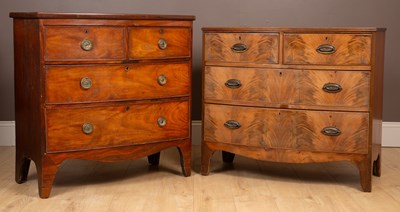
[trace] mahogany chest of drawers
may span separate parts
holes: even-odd
[[[195,16],[150,15],[23,13],[11,13],[10,17],[14,18],[15,89],[16,111],[16,182],[21,183],[26,181],[31,159],[36,163],[40,197],[45,198],[49,196],[55,175],[62,162],[67,159],[85,159],[109,162],[134,159],[147,156],[150,164],[158,165],[161,150],[176,146],[180,152],[183,174],[188,177],[191,172],[191,132],[190,120],[191,90],[192,22]]]
[[[371,191],[372,174],[380,176],[381,133],[382,113],[382,90],[385,29],[371,28],[320,28],[316,29],[286,28],[203,28],[203,117],[202,174],[207,175],[210,171],[210,158],[216,150],[222,151],[223,162],[232,162],[236,154],[256,159],[279,162],[300,163],[338,161],[350,161],[356,164],[359,170],[363,191]]]

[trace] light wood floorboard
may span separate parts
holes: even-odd
[[[211,160],[211,172],[209,176],[203,176],[199,174],[200,166],[200,146],[193,146],[192,177],[182,177],[178,152],[175,148],[166,150],[161,153],[160,165],[156,167],[149,166],[146,158],[118,163],[105,163],[81,160],[71,160],[64,162],[57,174],[53,187],[50,199],[40,199],[38,195],[36,168],[34,163],[31,164],[27,182],[20,184],[14,182],[14,173],[15,147],[0,147],[0,211],[94,211],[98,212],[105,211],[180,211],[184,212],[191,211],[201,212],[222,211],[280,211],[352,211],[400,211],[400,148],[383,148],[382,159],[382,177],[373,177],[372,193],[361,192],[358,171],[351,163],[345,162],[306,164],[290,164],[259,161],[239,156],[236,156],[233,164],[222,164],[220,152],[216,153]]]

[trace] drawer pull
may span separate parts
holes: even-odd
[[[241,87],[241,83],[240,80],[234,79],[230,79],[226,81],[225,84],[226,87],[234,89]]]
[[[161,117],[158,118],[157,123],[160,128],[164,127],[167,123],[167,122],[166,118],[161,116]]]
[[[167,77],[165,75],[161,75],[159,76],[158,76],[157,80],[159,85],[163,86],[164,85],[167,83]]]
[[[91,88],[92,84],[92,80],[88,77],[83,77],[80,82],[81,87],[86,90],[90,88]]]
[[[167,47],[167,41],[165,39],[161,38],[162,39],[159,39],[158,43],[158,47],[162,50],[166,49]]]
[[[88,51],[92,50],[93,46],[92,41],[88,39],[84,39],[80,44],[81,48],[86,51]]]
[[[321,132],[323,134],[327,136],[338,136],[342,133],[341,132],[338,128],[334,127],[326,127],[322,129]]]
[[[226,127],[230,129],[237,129],[241,127],[241,124],[237,121],[233,120],[229,120],[225,122],[224,125]]]
[[[328,44],[323,44],[319,46],[316,49],[317,52],[323,54],[332,54],[336,52],[336,48],[332,45]]]
[[[326,92],[329,93],[337,93],[341,91],[342,89],[341,85],[336,83],[328,83],[324,84],[322,89]]]
[[[235,44],[231,47],[231,49],[232,51],[238,53],[242,53],[248,50],[247,46],[246,45],[246,44],[241,43],[237,43]]]
[[[87,122],[82,125],[82,130],[84,134],[88,135],[92,133],[93,133],[93,125],[91,123]]]

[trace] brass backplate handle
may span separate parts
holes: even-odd
[[[166,126],[167,122],[166,118],[162,116],[157,119],[157,123],[159,127],[163,127]]]
[[[226,87],[234,89],[241,87],[241,81],[236,79],[230,79],[226,81],[225,84]]]
[[[81,48],[86,51],[88,51],[92,50],[93,46],[93,45],[92,41],[88,39],[84,39],[80,44]]]
[[[88,135],[92,133],[93,133],[94,128],[92,124],[88,122],[84,123],[82,126],[82,130],[84,134]]]
[[[92,84],[92,80],[88,77],[83,77],[80,82],[81,87],[86,90],[90,88],[91,88]]]
[[[232,51],[238,53],[242,53],[247,51],[248,49],[247,45],[243,43],[238,43],[234,44],[231,48]]]
[[[337,93],[341,91],[342,90],[342,86],[340,84],[334,83],[327,83],[325,84],[324,84],[322,88],[325,92],[330,93]]]
[[[340,129],[339,129],[335,127],[329,126],[331,127],[326,127],[321,130],[321,133],[327,136],[339,136],[341,133]]]
[[[163,85],[167,84],[167,77],[164,75],[162,74],[158,76],[157,80],[159,85],[163,86]]]
[[[158,41],[158,45],[159,49],[163,50],[167,48],[168,45],[166,40],[162,38],[161,37]]]
[[[230,129],[237,129],[241,127],[241,124],[237,121],[233,120],[229,120],[225,122],[224,125],[226,127]]]
[[[323,54],[332,54],[336,52],[336,48],[333,45],[329,44],[323,44],[319,46],[316,49],[317,52]]]

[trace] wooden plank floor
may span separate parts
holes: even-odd
[[[200,212],[221,211],[350,211],[400,211],[400,148],[383,148],[382,177],[373,177],[372,193],[362,193],[357,169],[350,163],[345,162],[314,164],[290,164],[263,162],[237,156],[233,165],[223,164],[219,152],[213,156],[211,173],[208,177],[200,175],[200,149],[197,145],[193,147],[193,168],[191,177],[183,177],[180,168],[178,151],[174,148],[162,152],[159,168],[149,167],[145,158],[137,160],[119,163],[104,163],[80,160],[71,160],[64,163],[58,173],[49,199],[40,199],[38,195],[36,168],[32,162],[27,182],[23,184],[16,184],[14,180],[14,147],[0,147],[0,211],[112,211],[196,211]]]

